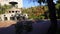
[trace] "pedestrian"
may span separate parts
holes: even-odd
[[[21,17],[17,22],[15,26],[16,32],[16,34],[22,34],[23,30],[23,19]]]
[[[33,22],[31,21],[27,21],[27,23],[26,28],[27,32],[31,32],[33,28],[32,25]]]
[[[31,32],[33,29],[32,25],[32,21],[25,21],[24,25],[24,29],[26,33],[27,34],[29,33],[27,32]]]

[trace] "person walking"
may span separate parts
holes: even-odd
[[[19,19],[15,25],[16,33],[17,34],[22,34],[23,30],[23,20],[24,19],[20,18]]]
[[[21,18],[20,18],[17,22],[15,26],[16,30],[16,34],[27,34],[32,31],[33,27],[32,29],[32,24],[33,22],[25,19],[25,17]]]
[[[32,21],[26,21],[25,19],[24,24],[24,30],[25,34],[27,34],[33,30],[32,23]]]

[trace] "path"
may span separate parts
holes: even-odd
[[[46,34],[47,31],[51,23],[48,21],[41,21],[38,23],[34,23],[33,26],[33,31],[31,32],[28,33],[30,34]],[[0,34],[15,34],[15,29],[14,25],[10,25],[9,27],[0,28]],[[60,27],[59,23],[60,24],[59,22],[58,26],[59,24],[59,28]]]

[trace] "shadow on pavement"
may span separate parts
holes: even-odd
[[[51,23],[48,21],[46,21],[42,22],[42,21],[38,23],[34,23],[32,24],[33,30],[27,34],[46,34]],[[0,28],[0,34],[15,34],[15,25],[14,24],[8,27],[4,27]],[[58,21],[58,25],[57,34],[60,34],[60,21]]]
[[[15,30],[14,27],[15,29],[14,25],[12,25],[8,27],[4,27],[0,28],[0,34],[15,34]]]

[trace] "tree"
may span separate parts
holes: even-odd
[[[58,0],[57,3],[60,3],[60,0]]]
[[[60,0],[58,0],[56,6],[58,15],[58,19],[60,19]]]
[[[3,6],[2,7],[0,3],[0,14],[4,14],[6,11],[6,10],[11,8],[11,6],[10,5],[6,5],[6,4]]]
[[[47,2],[49,10],[49,14],[51,21],[50,19],[51,23],[51,26],[48,32],[49,34],[53,33],[51,34],[56,34],[57,28],[57,21],[56,12],[55,5],[53,1],[54,0],[47,0]]]
[[[55,5],[53,1],[54,0],[46,0],[48,1],[44,0],[38,0],[38,3],[42,4],[41,3],[41,2],[45,3],[46,2],[49,10],[49,14],[51,23],[51,25],[48,31],[48,34],[56,34],[57,28],[57,21],[56,12]]]

